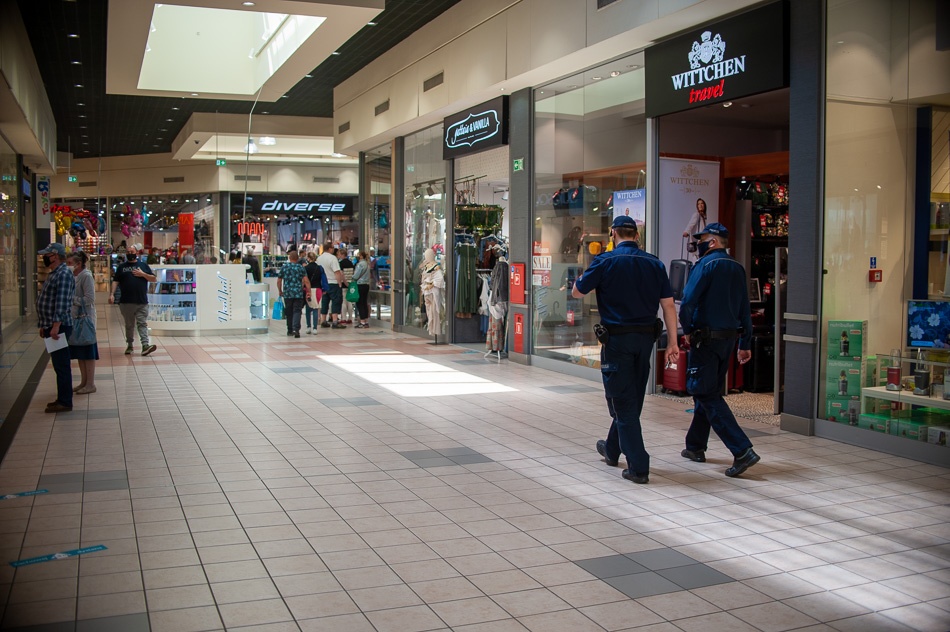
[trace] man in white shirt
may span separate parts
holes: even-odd
[[[335,329],[342,329],[347,327],[340,322],[342,307],[342,285],[344,277],[332,242],[328,241],[324,244],[323,252],[317,259],[316,263],[322,267],[327,284],[327,288],[323,293],[321,307],[322,327],[331,327]]]

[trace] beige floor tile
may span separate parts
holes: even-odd
[[[448,578],[460,576],[457,570],[444,560],[439,559],[435,560],[428,560],[416,562],[409,562],[391,565],[392,570],[405,582],[415,582]]]
[[[271,599],[242,603],[222,604],[218,606],[223,622],[227,628],[235,628],[239,626],[258,625],[292,620],[293,617],[282,599]]]
[[[162,569],[146,570],[142,571],[145,587],[147,590],[163,588],[201,584],[207,584],[207,579],[204,570],[201,566],[186,566],[182,567],[175,567],[168,569]]]
[[[359,609],[346,592],[339,591],[335,592],[326,592],[315,595],[310,594],[284,598],[287,604],[293,613],[294,618],[298,620],[357,613]]]
[[[215,601],[207,584],[192,585],[153,589],[145,592],[149,611],[176,610],[186,608],[214,605]]]
[[[731,614],[765,632],[781,632],[819,623],[815,619],[781,603],[767,603],[734,610]]]
[[[223,626],[216,607],[200,607],[188,609],[157,612],[149,612],[149,619],[152,632],[203,632],[223,630]]]
[[[759,632],[759,629],[745,622],[726,612],[719,612],[676,620],[676,626],[686,632],[710,632],[714,631],[733,632]],[[807,630],[807,627],[800,630]],[[832,632],[829,627],[828,632]]]
[[[61,622],[74,621],[76,617],[77,598],[68,598],[13,604],[8,606],[4,615],[2,626],[6,628],[33,626]]]
[[[409,587],[426,603],[435,603],[443,601],[451,601],[484,596],[482,592],[467,579],[462,577],[452,577],[440,579],[410,583]]]
[[[376,610],[387,610],[423,604],[420,598],[407,586],[403,584],[361,589],[348,591],[349,595],[364,613]]]
[[[710,603],[723,610],[730,610],[747,606],[774,601],[770,597],[741,583],[737,582],[704,587],[691,590],[692,593]]]
[[[11,604],[19,604],[31,602],[63,600],[77,597],[77,579],[71,577],[27,582],[18,582],[12,585],[9,598]]]
[[[716,606],[687,591],[676,592],[645,597],[638,599],[639,603],[669,621],[674,621],[681,618],[710,614],[719,610]]]
[[[445,624],[428,606],[414,606],[405,608],[375,611],[366,615],[378,632],[420,632],[443,629]]]
[[[94,619],[146,612],[146,603],[144,590],[143,591],[125,592],[79,597],[77,607],[77,618],[81,620],[86,619]]]
[[[514,617],[519,617],[571,609],[572,606],[547,589],[542,588],[493,595],[492,599]]]
[[[340,592],[342,588],[331,572],[317,572],[305,574],[283,576],[272,578],[275,584],[283,597],[287,598],[304,595],[315,595],[330,592]]]
[[[315,619],[301,620],[297,622],[302,632],[339,632],[342,630],[348,632],[375,632],[375,628],[361,612],[354,614],[350,614],[326,617]]]
[[[555,629],[573,632],[602,632],[603,628],[577,610],[568,610],[558,612],[535,615],[519,618],[519,622],[533,632],[548,632]]]
[[[477,597],[455,601],[441,602],[430,604],[432,609],[448,626],[452,627],[475,623],[481,623],[509,618],[508,614],[492,600],[486,597]]]

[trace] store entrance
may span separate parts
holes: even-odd
[[[674,259],[685,259],[693,266],[696,261],[689,236],[711,222],[722,222],[730,231],[730,253],[746,268],[754,329],[752,359],[747,365],[731,367],[724,389],[738,396],[729,402],[738,415],[774,421],[782,409],[784,333],[788,276],[787,259],[788,235],[795,218],[789,218],[789,89],[782,89],[658,118],[660,160],[658,198],[660,221],[660,256],[669,269]]]

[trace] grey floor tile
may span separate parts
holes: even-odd
[[[412,459],[412,462],[418,466],[423,468],[447,466],[452,466],[457,464],[450,459],[443,457],[435,457],[437,458],[417,459]]]
[[[369,397],[356,397],[347,399],[351,405],[360,406],[370,406],[381,405],[378,401],[373,398]]]
[[[627,557],[623,555],[615,555],[576,561],[575,563],[586,571],[599,578],[603,579],[607,578],[646,572],[648,569]]]
[[[759,430],[746,428],[742,428],[742,429],[748,437],[754,437],[773,436],[772,434],[765,432]]]
[[[437,453],[447,457],[451,457],[469,455],[474,455],[481,454],[470,448],[464,447],[458,447],[456,448],[448,448],[437,450]]]
[[[560,394],[568,394],[598,391],[603,390],[594,387],[582,385],[556,385],[554,386],[541,387],[545,390]]]
[[[93,481],[101,481],[124,480],[128,480],[128,474],[126,470],[111,470],[113,471],[89,472],[84,474],[84,479],[86,482]]]
[[[633,599],[649,596],[680,591],[681,587],[654,572],[645,572],[636,574],[607,578],[604,581]]]
[[[133,614],[78,621],[76,625],[76,632],[150,632],[150,627],[147,613],[139,613]]]
[[[83,491],[83,484],[81,480],[79,482],[69,483],[41,484],[40,488],[47,489],[49,494],[57,494],[80,493]]]
[[[680,566],[694,565],[698,562],[692,558],[672,549],[666,548],[660,549],[650,550],[627,554],[629,558],[650,570],[658,570],[672,568]]]
[[[441,456],[441,454],[434,450],[419,450],[413,451],[399,452],[399,454],[410,460],[432,458],[437,458]]]
[[[734,579],[704,564],[695,564],[665,569],[656,571],[658,574],[667,579],[688,590],[719,584],[732,583]]]
[[[472,454],[470,455],[462,455],[450,457],[450,460],[459,465],[465,465],[494,462],[492,458],[479,454]]]

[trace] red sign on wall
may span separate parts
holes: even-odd
[[[512,304],[524,305],[526,301],[526,294],[525,263],[511,263],[509,273],[510,277],[509,282],[509,299]]]
[[[513,318],[514,336],[514,352],[524,354],[524,314],[520,313],[515,313]]]
[[[179,241],[179,249],[187,248],[192,250],[194,246],[194,213],[179,213],[178,221]]]

